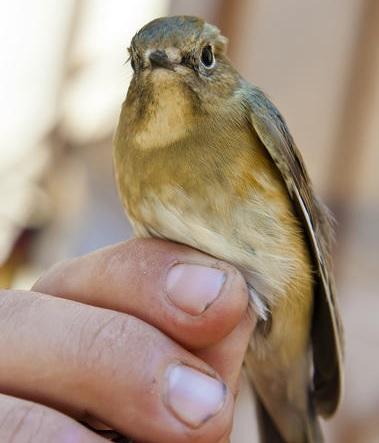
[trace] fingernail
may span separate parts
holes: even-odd
[[[219,412],[223,406],[225,401],[227,390],[225,385],[216,379],[187,366],[180,364],[169,368],[168,373],[167,394],[166,398],[169,407],[180,420],[192,427],[197,428]]]
[[[167,282],[167,292],[169,297],[174,304],[184,311],[192,315],[199,315],[206,310],[208,306],[212,304],[219,294],[224,283],[225,279],[225,273],[220,270],[199,265],[185,264],[179,264],[172,267],[168,273]]]

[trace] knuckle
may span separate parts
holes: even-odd
[[[2,321],[6,321],[9,317],[12,317],[15,312],[17,312],[16,306],[17,308],[18,303],[14,302],[18,299],[16,297],[12,297],[13,293],[12,291],[8,290],[0,290],[0,305],[1,319]]]
[[[4,321],[8,320],[14,316],[18,311],[20,303],[19,302],[19,298],[14,291],[6,290],[0,290],[0,304],[1,320]]]
[[[38,306],[42,298],[41,294],[27,292],[19,290],[2,290],[0,293],[0,320],[3,326],[9,323],[18,323],[22,324],[24,320],[23,320],[26,313],[30,312],[30,309],[34,308],[38,309]]]
[[[39,405],[34,404],[30,402],[19,400],[9,401],[8,407],[2,408],[0,410],[0,441],[6,443],[19,443],[42,442],[45,431],[46,417],[47,413],[45,408]]]
[[[96,308],[92,308],[90,312],[81,313],[75,320],[76,326],[72,327],[68,345],[69,349],[74,349],[74,353],[73,357],[82,369],[99,370],[104,367],[117,366],[116,362],[120,362],[120,356],[125,349],[125,343],[127,339],[127,332],[129,324],[129,315],[112,312],[103,313]],[[73,347],[72,343],[77,343]]]

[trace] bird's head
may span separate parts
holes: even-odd
[[[190,95],[195,104],[200,101],[201,105],[206,108],[207,102],[210,106],[220,98],[227,97],[231,95],[239,78],[237,71],[233,68],[226,56],[227,39],[221,35],[219,29],[196,17],[186,16],[163,17],[152,21],[143,27],[133,38],[129,49],[130,59],[134,74],[130,87],[130,93],[136,93],[140,96],[155,86],[157,90],[167,87],[183,89]]]

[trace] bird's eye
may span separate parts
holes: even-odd
[[[131,66],[134,72],[135,70],[136,72],[136,64],[134,59],[133,58],[132,56],[130,59]]]
[[[201,63],[208,69],[214,66],[215,60],[212,48],[210,45],[208,45],[204,47],[201,54]]]

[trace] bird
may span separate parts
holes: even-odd
[[[331,417],[338,407],[343,389],[343,330],[336,300],[332,261],[333,221],[328,210],[315,194],[301,155],[280,112],[263,92],[242,77],[227,56],[227,39],[218,28],[197,17],[187,16],[172,16],[155,19],[144,26],[132,37],[129,53],[133,73],[114,137],[113,160],[118,191],[136,237],[165,239],[190,246],[234,265],[242,274],[247,283],[250,305],[258,317],[258,324],[251,338],[244,362],[247,375],[255,393],[261,441],[265,443],[313,443],[323,441],[318,417]]]

